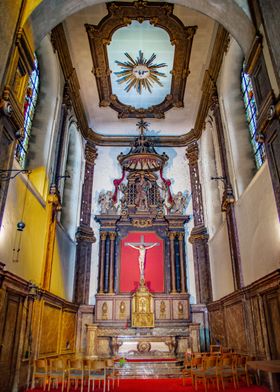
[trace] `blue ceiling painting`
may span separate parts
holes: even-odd
[[[107,48],[108,54],[109,65],[111,72],[111,77],[112,93],[118,97],[118,100],[124,104],[145,109],[162,102],[171,91],[171,84],[174,55],[174,46],[171,45],[169,36],[167,32],[161,28],[152,26],[147,20],[140,24],[138,21],[132,21],[131,25],[118,29],[113,35],[111,43]]]

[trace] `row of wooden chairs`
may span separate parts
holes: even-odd
[[[244,377],[248,386],[249,386],[249,375],[246,367],[246,363],[250,358],[245,355],[241,355],[233,353],[226,353],[219,355],[208,353],[193,353],[191,357],[187,356],[184,362],[184,369],[182,370],[183,376],[183,384],[184,386],[186,377],[191,377],[192,383],[197,391],[198,382],[203,382],[204,384],[205,391],[207,391],[209,381],[213,382],[216,384],[218,391],[220,388],[220,382],[224,391],[225,387],[225,381],[229,380],[233,382],[235,390],[239,387],[239,382],[242,377]]]
[[[116,369],[114,360],[110,359],[105,360],[89,359],[82,359],[58,357],[53,359],[38,359],[34,361],[32,384],[31,388],[34,389],[37,380],[42,386],[45,392],[46,388],[49,392],[52,385],[57,389],[61,383],[61,391],[63,392],[65,387],[68,392],[72,383],[74,385],[76,390],[79,385],[82,392],[83,388],[86,383],[88,392],[94,389],[94,382],[99,381],[99,388],[102,381],[103,383],[103,391],[105,392],[107,386],[109,392],[110,389],[110,381],[114,390],[115,381],[116,379],[119,385],[119,374],[117,369]]]

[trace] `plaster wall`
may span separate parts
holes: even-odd
[[[239,238],[242,266],[245,286],[275,270],[280,267],[280,228],[275,201],[267,162],[266,161],[236,204],[236,216]]]
[[[213,296],[214,301],[234,291],[233,278],[232,273],[231,260],[228,237],[227,226],[226,222],[223,222],[213,237],[209,241],[209,248],[210,264],[212,284]]]
[[[225,136],[230,176],[231,182],[236,199],[241,195],[250,182],[254,175],[255,169],[253,154],[251,145],[249,139],[249,133],[246,121],[243,101],[240,84],[240,77],[242,66],[244,56],[237,42],[231,37],[229,48],[224,58],[218,81],[218,87],[220,102],[221,113],[222,117]]]
[[[31,181],[28,181],[26,175],[21,175],[10,181],[6,204],[2,224],[0,230],[0,259],[5,265],[7,270],[28,281],[31,281],[40,286],[42,282],[44,263],[44,257],[47,228],[47,216],[45,208],[46,200],[44,200],[33,185]],[[73,283],[75,259],[75,245],[60,227],[58,227],[56,237],[53,257],[53,261],[50,291],[55,294],[67,300],[72,300]],[[23,231],[17,231],[17,223],[22,220],[26,225]],[[28,183],[28,190],[26,190],[26,183]],[[17,163],[13,166],[18,168]]]
[[[53,265],[51,283],[51,287],[50,291],[55,294],[69,301],[72,301],[73,297],[74,277],[75,269],[76,243],[71,239],[60,225],[57,225],[55,245]]]

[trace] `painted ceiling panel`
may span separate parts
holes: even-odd
[[[112,40],[107,49],[111,74],[112,91],[122,103],[133,106],[137,108],[146,108],[161,103],[170,92],[171,86],[171,72],[173,67],[174,53],[174,46],[171,45],[168,33],[161,28],[152,26],[147,20],[142,23],[133,20],[130,26],[118,29],[113,35]],[[154,60],[149,63],[150,67],[145,65],[137,66],[137,59],[141,50],[143,56],[148,62],[152,55],[156,56]],[[157,78],[158,82],[154,79],[158,71],[164,75]],[[118,62],[132,65],[132,67],[122,67]],[[129,82],[136,82],[128,92]],[[145,85],[146,81],[150,84],[150,91]],[[128,82],[120,78],[123,77],[128,77]],[[119,73],[127,70],[126,74],[123,75]],[[141,91],[135,88],[139,84]],[[155,67],[161,63],[162,67]],[[124,54],[127,53],[131,59]],[[152,74],[154,69],[155,75]],[[144,84],[142,89],[141,84]]]

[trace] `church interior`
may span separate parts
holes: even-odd
[[[15,0],[0,2],[0,330],[0,391],[24,391],[34,385],[38,360],[51,366],[42,381],[48,385],[54,384],[56,377],[50,373],[52,361],[59,360],[64,364],[62,388],[79,374],[65,368],[73,358],[121,364],[118,374],[123,378],[137,378],[137,369],[128,363],[146,363],[160,361],[186,365],[187,354],[208,353],[216,348],[221,352],[244,356],[259,372],[260,382],[279,392],[280,352],[280,76],[279,2],[272,0],[180,0],[171,3],[156,1],[119,1],[106,3],[95,0]],[[88,369],[87,383],[97,375]],[[155,364],[149,377],[158,376]],[[177,378],[189,369],[180,367]],[[114,373],[106,373],[113,380]]]

